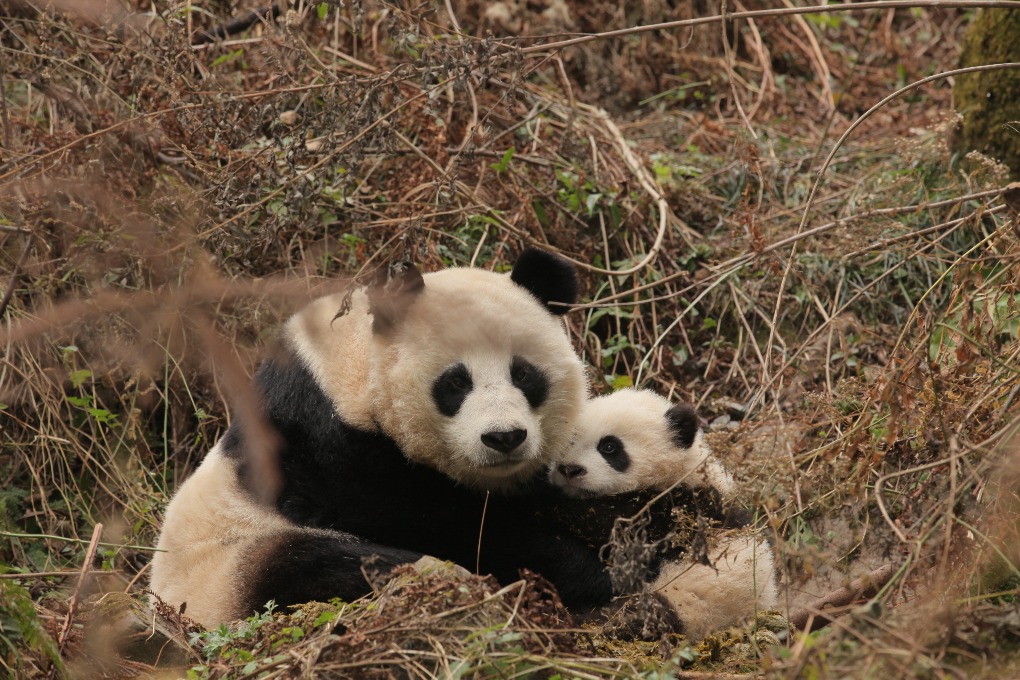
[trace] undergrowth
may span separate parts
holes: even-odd
[[[252,3],[7,4],[0,33],[4,139],[0,179],[0,257],[3,287],[0,386],[0,666],[18,677],[137,676],[169,662],[195,678],[392,674],[418,676],[680,677],[694,669],[788,677],[1008,677],[1017,673],[1019,553],[1020,244],[1016,210],[1003,200],[1007,173],[990,158],[950,150],[949,90],[935,83],[889,103],[848,139],[822,177],[815,174],[838,133],[894,88],[953,66],[965,12],[951,9],[842,12],[727,23],[725,48],[718,24],[611,37],[547,52],[532,48],[552,34],[609,30],[714,13],[705,4],[457,1],[416,6],[379,2],[299,4],[222,41],[200,37]],[[787,613],[885,563],[897,573],[874,601],[815,633],[778,637],[765,623],[712,638],[696,649],[675,636],[656,643],[622,642],[568,620],[547,587],[530,577],[509,588],[455,573],[402,574],[367,600],[264,613],[234,627],[202,632],[168,606],[149,622],[168,646],[108,649],[89,640],[93,624],[135,641],[148,561],[168,498],[226,428],[230,409],[284,317],[322,290],[341,290],[395,259],[413,259],[424,270],[469,264],[504,271],[526,244],[538,244],[577,262],[585,287],[584,303],[566,317],[597,392],[638,384],[696,404],[711,425],[710,442],[735,473],[775,544],[784,577]],[[73,599],[92,526],[105,525],[96,562]]]

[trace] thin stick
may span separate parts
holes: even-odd
[[[83,544],[90,543],[80,539],[66,537],[57,535],[36,533],[22,533],[16,532],[0,531],[0,536],[16,538],[47,539],[79,543]],[[104,542],[100,542],[99,546],[121,549],[130,549],[154,552],[165,552],[165,550],[149,546],[126,544],[117,544]]]
[[[130,581],[125,588],[124,591],[126,593],[130,592],[132,588],[151,566],[152,562],[150,561],[145,564],[135,575]]]
[[[99,545],[103,527],[102,523],[96,523],[81,570],[79,579],[72,596],[65,619],[58,640],[58,654],[62,654],[72,624],[82,588],[91,570],[91,565],[95,558]],[[51,669],[48,677],[52,678],[58,666],[54,665]]]
[[[247,12],[226,22],[195,34],[191,42],[192,46],[208,44],[246,30],[258,22],[269,23],[280,16],[280,6],[276,2],[269,6]]]
[[[841,225],[878,216],[895,215],[914,212],[923,209],[931,209],[1001,194],[1007,189],[999,188],[965,195],[931,203],[923,203],[906,206],[866,210],[793,235],[772,243],[758,251],[733,257],[714,266],[714,272],[698,283],[702,284],[724,276],[765,255],[821,233],[831,230]],[[693,290],[696,286],[692,285],[667,295],[632,301],[620,301],[626,298],[647,290],[658,287],[689,275],[685,270],[677,273],[670,274],[656,281],[631,288],[591,303],[573,305],[570,310],[579,310],[630,304],[635,306],[672,298]],[[922,230],[911,234],[926,233]]]
[[[17,286],[21,273],[29,252],[31,244],[31,240],[29,236],[22,238],[22,250],[11,274],[8,287],[0,301],[0,317],[2,317],[6,310],[12,297],[13,293]]]
[[[922,85],[938,80],[963,74],[1004,69],[1020,68],[1020,62],[1007,62],[957,69],[934,74],[909,84],[888,95],[870,108],[850,125],[835,143],[818,171],[815,180],[807,197],[797,231],[798,235],[805,230],[810,212],[826,171],[838,151],[851,134],[877,111],[894,99]],[[777,331],[779,315],[787,282],[793,267],[796,248],[794,248],[787,261],[776,297],[776,302],[765,353],[766,362],[771,362],[773,346]],[[915,306],[896,343],[893,354],[898,349],[921,302],[935,286],[932,286]],[[746,412],[751,413],[764,398],[764,386],[752,397]],[[988,240],[987,238],[966,253],[964,257]],[[940,283],[953,269],[949,269],[936,283]],[[775,377],[768,384],[775,382]]]
[[[758,136],[753,127],[741,104],[736,87],[733,63],[734,59],[729,43],[727,32],[727,22],[723,20],[720,22],[721,30],[721,40],[724,51],[724,62],[734,104],[746,128],[747,128],[753,139],[757,140]],[[728,15],[726,9],[726,0],[723,0],[720,9],[723,19]],[[731,12],[728,16],[732,16]]]
[[[13,156],[14,152],[11,146],[11,138],[9,116],[5,91],[6,87],[5,79],[6,71],[6,60],[4,54],[4,50],[0,48],[0,115],[2,115],[2,120],[4,147],[9,156]]]
[[[0,574],[0,579],[19,579],[42,578],[68,578],[80,574],[80,571],[49,571],[47,572],[35,572],[19,573],[15,572]],[[113,570],[109,571],[104,571],[104,574],[113,573],[119,573],[119,570]]]
[[[789,623],[797,629],[808,633],[823,627],[835,619],[834,612],[825,613],[826,608],[845,607],[860,599],[873,597],[896,573],[896,566],[887,564],[853,581],[845,587],[838,589],[819,599],[789,617]]]
[[[983,7],[1020,9],[1020,2],[997,0],[879,0],[877,1],[756,10],[728,12],[724,15],[715,15],[632,27],[582,36],[565,40],[535,45],[522,49],[521,53],[525,55],[557,49],[602,39],[626,36],[644,32],[671,29],[747,18],[847,11],[853,12],[873,9],[926,7],[937,8],[978,8]]]
[[[480,559],[482,547],[482,539],[487,509],[490,494],[487,490],[481,516],[477,545],[476,560],[476,575],[480,575]]]

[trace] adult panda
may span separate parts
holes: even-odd
[[[526,567],[550,579],[569,606],[597,606],[610,600],[612,584],[595,550],[535,516],[519,495],[569,443],[572,424],[586,398],[586,380],[559,317],[578,296],[574,267],[561,258],[531,248],[523,253],[509,275],[461,267],[423,275],[406,263],[391,268],[389,277],[348,298],[338,293],[314,301],[286,322],[277,350],[262,364],[255,378],[267,424],[276,438],[280,488],[271,504],[260,503],[249,454],[262,430],[235,421],[169,503],[152,565],[151,590],[172,607],[187,603],[187,615],[208,626],[248,615],[271,599],[282,605],[339,597],[350,601],[371,590],[362,569],[365,557],[384,569],[431,554],[510,583]]]
[[[581,503],[595,509],[591,515],[610,518],[633,515],[650,506],[650,537],[666,546],[677,531],[688,540],[699,531],[683,535],[684,528],[676,524],[672,509],[701,516],[720,529],[708,533],[713,539],[701,557],[708,557],[705,565],[690,552],[684,557],[663,560],[649,589],[664,596],[674,606],[688,638],[696,641],[709,632],[734,623],[758,610],[775,609],[778,599],[773,553],[768,543],[750,528],[749,518],[734,504],[736,491],[732,477],[708,448],[695,410],[687,404],[674,404],[650,390],[625,389],[589,400],[577,422],[578,432],[570,449],[550,469],[550,480]],[[604,526],[596,531],[609,538]],[[676,556],[685,550],[682,539]]]

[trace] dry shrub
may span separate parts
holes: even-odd
[[[478,3],[451,3],[465,35],[456,35],[445,7],[358,2],[291,12],[221,43],[195,40],[228,18],[228,6],[112,5],[121,15],[83,5],[44,11],[26,3],[3,8],[4,157],[0,172],[0,261],[6,301],[0,386],[3,447],[0,466],[0,563],[29,573],[5,610],[41,637],[2,654],[5,665],[29,676],[48,673],[46,635],[57,637],[71,578],[43,574],[77,568],[92,524],[106,523],[101,566],[120,590],[138,591],[165,501],[250,397],[246,381],[280,321],[318,291],[342,289],[392,260],[411,258],[427,269],[470,264],[503,269],[523,245],[536,243],[579,261],[590,302],[569,316],[568,326],[598,392],[634,382],[695,403],[713,423],[712,444],[733,469],[773,535],[789,588],[826,590],[879,563],[896,563],[899,577],[878,598],[896,609],[888,622],[869,608],[842,620],[821,638],[795,638],[771,659],[777,673],[937,675],[962,665],[954,646],[965,636],[969,655],[993,659],[1013,631],[1016,511],[1007,456],[1017,428],[1017,220],[1001,204],[1002,170],[988,159],[951,157],[935,118],[947,95],[937,88],[892,103],[848,141],[825,176],[805,224],[799,219],[829,132],[889,92],[891,83],[951,62],[960,12],[902,12],[730,25],[731,60],[688,47],[686,32],[655,32],[546,55],[517,53],[539,33],[618,28],[704,10],[684,3],[540,3],[503,33]],[[508,621],[507,597],[531,598],[532,585],[485,601],[494,586],[462,581],[454,593],[427,579],[381,587],[386,607],[345,609],[385,668],[442,669],[447,644],[465,659],[495,650],[510,662],[596,674],[576,654],[536,599],[518,640],[487,628],[473,637],[443,627],[461,614]],[[374,625],[397,611],[433,633]],[[917,631],[932,610],[943,624],[930,639]],[[447,620],[441,611],[448,596],[463,610]],[[838,101],[823,90],[841,82]],[[592,105],[616,107],[609,118]]]

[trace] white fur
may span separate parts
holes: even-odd
[[[349,313],[334,320],[344,298],[339,293],[313,301],[289,320],[282,334],[333,402],[339,416],[350,426],[384,433],[395,440],[409,458],[431,466],[464,483],[482,489],[508,487],[554,460],[570,439],[570,425],[587,396],[582,364],[572,349],[560,319],[552,315],[529,292],[510,281],[510,276],[472,269],[453,269],[424,275],[425,287],[394,327],[384,334],[374,334],[366,293],[355,293]],[[279,533],[297,531],[354,539],[340,534],[295,526],[273,508],[258,504],[238,483],[237,462],[224,456],[218,443],[191,477],[179,489],[166,511],[151,575],[151,589],[172,607],[187,601],[186,615],[209,627],[251,613],[240,609],[238,576],[247,550],[271,543]],[[459,361],[469,368],[474,386],[454,418],[441,416],[431,396],[432,384],[443,371]],[[551,386],[546,401],[534,411],[510,379],[510,363],[519,355],[544,372]],[[480,443],[483,432],[526,429],[528,434],[510,463]]]
[[[570,427],[587,395],[582,365],[569,342],[561,321],[549,313],[528,291],[509,282],[509,276],[476,269],[451,269],[424,275],[425,289],[411,304],[406,315],[389,334],[372,334],[366,295],[356,292],[350,313],[333,321],[341,302],[340,294],[317,300],[287,323],[285,334],[333,401],[345,422],[366,429],[378,429],[395,440],[410,459],[430,465],[458,481],[480,489],[508,488],[558,457],[570,440]],[[458,361],[468,366],[474,386],[457,414],[450,419],[439,414],[430,393],[434,380]],[[551,386],[547,400],[533,412],[522,393],[510,381],[510,362],[519,355],[544,372]],[[482,433],[521,428],[528,432],[511,465],[480,442]]]
[[[732,501],[737,491],[732,477],[713,454],[699,429],[691,448],[676,447],[665,416],[671,405],[668,400],[649,390],[625,389],[587,401],[577,422],[574,440],[559,464],[584,466],[585,473],[567,478],[556,465],[550,466],[550,480],[571,495],[609,495],[648,489],[665,490],[681,482],[693,487],[715,487],[724,501]],[[688,640],[698,640],[709,632],[734,623],[756,611],[775,608],[778,598],[773,553],[768,543],[750,527],[718,536],[708,554],[712,567],[685,560],[661,564],[660,575],[650,587],[665,596],[678,611]],[[595,447],[606,435],[614,435],[622,442],[630,460],[630,467],[622,472],[613,469]]]
[[[681,481],[692,487],[715,487],[724,500],[731,499],[735,489],[732,477],[712,454],[699,430],[691,448],[681,449],[674,444],[664,416],[672,405],[668,400],[649,390],[623,389],[588,401],[576,423],[574,440],[559,462],[583,466],[586,473],[568,479],[554,466],[550,472],[552,482],[571,495],[609,495],[651,488],[666,489]],[[599,442],[606,435],[614,435],[623,442],[632,462],[623,473],[613,469],[596,449]]]
[[[651,586],[652,590],[665,596],[678,611],[684,624],[684,634],[688,640],[699,640],[712,631],[731,625],[758,611],[774,609],[778,601],[773,552],[768,542],[751,530],[739,530],[719,538],[714,548],[709,553],[710,566],[683,560],[662,564],[659,576]]]

